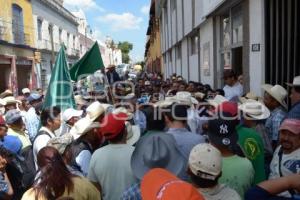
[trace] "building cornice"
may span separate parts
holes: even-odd
[[[40,0],[40,2],[45,4],[46,5],[54,11],[58,13],[71,22],[77,26],[80,24],[77,21],[76,17],[68,10],[60,4],[55,1],[51,0]]]

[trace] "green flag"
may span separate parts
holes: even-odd
[[[69,72],[67,63],[64,49],[65,49],[64,45],[62,45],[56,59],[56,62],[53,70],[51,76],[50,82],[48,87],[47,92],[43,106],[43,108],[48,108],[54,106],[58,106],[63,110],[67,109],[68,108],[75,108],[75,102],[73,93],[73,89]]]
[[[70,70],[70,75],[72,80],[76,81],[78,80],[80,75],[89,74],[91,74],[100,69],[104,67],[103,61],[101,55],[98,44],[96,41],[95,43],[89,51],[76,63],[73,66]]]

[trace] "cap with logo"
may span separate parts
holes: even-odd
[[[236,131],[237,121],[235,120],[226,119],[227,117],[231,118],[231,115],[226,113],[221,113],[223,114],[216,119],[210,120],[208,122],[208,132],[209,140],[214,144],[221,145],[225,146],[234,145],[236,144],[238,139],[238,135]]]

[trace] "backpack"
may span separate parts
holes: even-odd
[[[70,144],[69,149],[70,150],[72,154],[72,158],[70,164],[71,167],[76,170],[82,173],[83,173],[82,169],[81,168],[77,163],[76,161],[76,157],[84,150],[87,150],[91,152],[92,154],[92,151],[88,144],[86,142],[82,141],[75,141]]]

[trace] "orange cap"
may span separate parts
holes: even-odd
[[[141,192],[143,200],[175,200],[173,199],[180,200],[204,200],[204,198],[192,185],[181,180],[166,170],[158,168],[156,168],[149,171],[143,178],[141,185]]]

